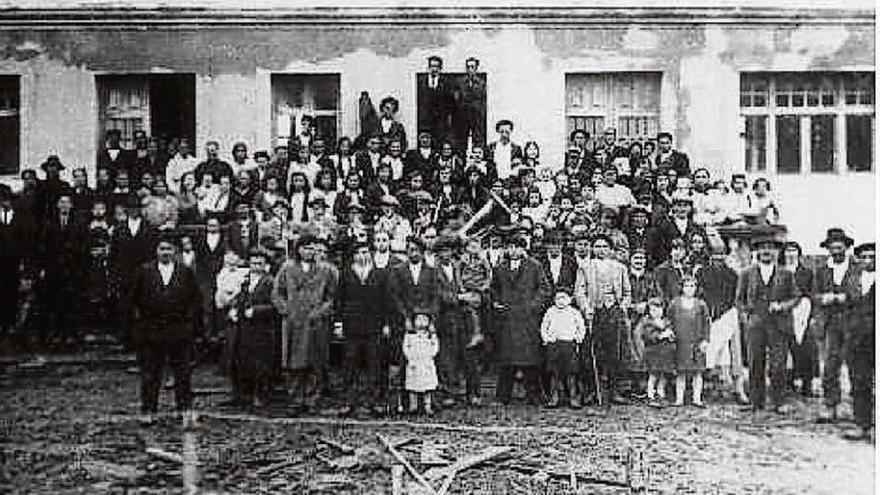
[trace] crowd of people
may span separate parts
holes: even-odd
[[[756,259],[740,260],[720,231],[724,225],[766,226],[780,223],[780,206],[766,178],[713,177],[706,168],[692,168],[687,155],[673,148],[669,132],[643,142],[619,140],[613,128],[594,138],[582,130],[573,130],[563,164],[543,160],[538,143],[515,144],[513,121],[498,121],[496,141],[456,149],[445,136],[420,131],[412,149],[406,149],[404,127],[396,120],[397,100],[383,99],[379,131],[330,143],[309,124],[287,145],[251,154],[245,143],[233,144],[229,162],[220,157],[221,144],[210,140],[198,160],[187,138],[165,142],[137,134],[134,150],[122,149],[119,131],[110,131],[96,161],[96,183],[91,185],[85,168],[74,168],[67,183],[61,158],[51,155],[39,168],[22,171],[22,191],[0,188],[1,327],[27,352],[79,346],[90,328],[111,328],[120,341],[137,351],[144,420],[156,413],[165,366],[172,368],[178,409],[190,409],[192,363],[214,359],[231,378],[235,403],[250,407],[268,404],[279,384],[288,391],[292,411],[307,410],[330,391],[330,349],[338,343],[344,351],[346,414],[433,413],[437,408],[482,406],[481,377],[495,373],[495,399],[505,405],[523,395],[526,403],[551,407],[646,401],[649,406],[705,406],[704,379],[751,409],[786,413],[787,395],[823,393],[827,409],[821,420],[837,421],[840,365],[846,362],[852,375],[858,438],[870,438],[874,341],[874,243],[856,244],[841,228],[827,230],[828,264],[807,266],[799,244],[765,233],[749,240]]]

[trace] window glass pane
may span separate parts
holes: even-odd
[[[761,171],[766,170],[766,134],[767,116],[747,116],[745,121],[746,147],[746,170],[750,172]]]
[[[786,92],[786,94],[777,94],[776,97],[776,106],[781,107],[785,107],[789,106],[789,96]]]
[[[796,115],[783,115],[776,118],[777,147],[777,171],[780,173],[800,173],[801,166],[800,159],[800,117]]]
[[[831,115],[815,115],[811,117],[811,124],[810,139],[811,147],[810,151],[811,157],[811,168],[813,172],[834,172],[834,126],[835,116]]]
[[[873,141],[871,133],[872,121],[873,117],[869,115],[850,115],[846,117],[846,134],[847,158],[849,170],[854,171],[868,171],[872,170],[871,155]]]
[[[19,153],[20,139],[19,102],[20,84],[19,76],[0,76],[0,174],[16,174],[19,170]]]

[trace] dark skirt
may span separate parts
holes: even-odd
[[[645,346],[645,364],[646,370],[650,373],[661,373],[674,372],[676,368],[676,344],[672,342],[658,342],[660,343],[649,344]]]
[[[275,319],[259,321],[240,323],[233,326],[230,345],[232,353],[231,363],[240,378],[251,380],[256,380],[269,376],[272,372],[275,347],[275,329],[273,323]]]

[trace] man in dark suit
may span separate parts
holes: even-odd
[[[46,220],[55,217],[58,211],[57,208],[58,201],[61,195],[69,193],[71,188],[69,183],[61,179],[60,172],[66,168],[57,155],[51,155],[41,164],[41,168],[45,173],[45,179],[40,183],[40,187],[37,190],[36,207],[38,215],[38,220]]]
[[[233,170],[230,164],[224,161],[219,158],[219,143],[216,141],[208,141],[205,146],[206,160],[198,164],[195,170],[197,184],[201,184],[203,175],[207,174],[211,175],[215,184],[218,184],[221,176],[233,177]]]
[[[140,201],[136,196],[127,196],[124,203],[127,214],[127,220],[113,229],[110,247],[110,260],[111,272],[119,287],[118,294],[119,298],[117,302],[119,321],[119,335],[126,347],[131,345],[131,328],[130,321],[126,318],[130,313],[126,305],[130,302],[127,297],[131,289],[133,281],[132,276],[137,267],[146,262],[152,257],[153,249],[153,242],[152,233],[147,221],[143,219]]]
[[[420,238],[412,236],[406,242],[407,261],[391,268],[389,283],[392,307],[391,314],[393,334],[391,345],[391,364],[405,367],[402,351],[403,334],[413,329],[413,319],[416,309],[429,311],[432,321],[436,319],[439,309],[439,283],[436,269],[428,266],[424,259],[426,247]],[[402,370],[394,379],[396,387],[402,387],[405,377]],[[397,407],[398,411],[402,411],[402,402],[398,400]]]
[[[396,116],[399,110],[399,102],[395,97],[387,96],[380,103],[380,108],[381,116],[379,121],[382,140],[384,149],[387,149],[389,145],[392,141],[399,141],[403,150],[407,149],[407,136],[403,124],[396,120]]]
[[[22,260],[24,243],[24,233],[23,222],[13,206],[13,194],[11,188],[4,184],[0,184],[0,338],[13,329],[18,308],[18,293],[20,277],[19,266]]]
[[[158,409],[158,398],[166,360],[174,373],[175,400],[178,413],[187,413],[183,421],[191,421],[192,394],[191,389],[191,351],[197,326],[196,317],[201,298],[195,276],[191,270],[176,261],[177,242],[171,233],[165,232],[157,240],[155,261],[143,264],[136,270],[130,298],[130,307],[134,324],[133,333],[140,371],[140,409],[142,422],[151,424]]]
[[[446,75],[441,73],[443,68],[443,60],[437,56],[429,56],[428,61],[428,74],[419,76],[417,88],[418,115],[417,119],[419,131],[429,131],[436,142],[450,137],[453,115],[455,111],[455,101],[453,91],[453,85]]]
[[[44,339],[48,338],[51,332],[55,333],[54,337],[78,345],[77,329],[74,324],[74,313],[82,307],[78,303],[81,299],[87,270],[88,250],[86,229],[75,215],[70,192],[62,192],[57,201],[57,213],[46,221],[43,239],[43,260],[46,309]]]
[[[460,150],[466,149],[469,135],[475,144],[485,144],[486,135],[486,83],[485,74],[478,74],[479,60],[471,56],[465,61],[466,73],[457,86],[455,93],[456,107],[454,136],[456,147]]]
[[[798,301],[800,293],[792,272],[781,268],[777,265],[778,255],[783,243],[772,236],[763,235],[753,239],[751,245],[758,253],[758,262],[741,273],[738,281],[736,293],[736,304],[744,323],[744,333],[748,346],[749,365],[750,411],[756,412],[764,409],[767,396],[765,375],[769,372],[770,382],[769,398],[771,411],[781,414],[789,412],[783,407],[785,388],[785,368],[788,351],[787,345],[793,324],[791,312]]]
[[[222,230],[219,215],[211,215],[207,218],[205,230],[194,238],[194,249],[196,257],[196,267],[197,281],[203,296],[203,303],[202,314],[204,319],[202,323],[207,334],[206,337],[214,337],[219,335],[221,320],[218,319],[213,302],[216,289],[216,283],[217,275],[222,268],[224,255],[227,249],[227,238]]]
[[[540,261],[548,281],[548,285],[549,289],[547,294],[548,298],[544,303],[544,309],[553,304],[553,299],[558,288],[565,287],[573,287],[576,281],[578,266],[576,261],[569,256],[563,254],[562,246],[563,244],[562,234],[558,231],[552,231],[545,235],[544,243],[545,255],[540,258]]]
[[[378,134],[370,135],[367,141],[366,149],[358,151],[355,155],[355,166],[358,173],[362,178],[362,185],[365,187],[374,182],[378,174],[378,169],[381,163],[382,153],[382,137]]]
[[[656,267],[668,259],[671,249],[673,240],[677,238],[690,239],[696,233],[705,235],[703,228],[695,224],[692,217],[693,201],[690,197],[679,195],[673,197],[672,216],[662,216],[655,224],[648,228],[645,235],[645,248],[648,254],[649,267]]]
[[[522,147],[516,144],[511,141],[511,135],[514,129],[514,124],[510,120],[502,119],[496,123],[495,129],[500,139],[489,144],[486,151],[486,159],[494,165],[494,173],[489,173],[488,178],[490,182],[496,179],[507,180],[515,177],[518,171],[513,168],[512,164],[515,158],[523,159],[523,152]]]
[[[97,166],[100,168],[106,168],[111,171],[114,175],[122,169],[129,173],[133,173],[136,165],[136,156],[133,150],[126,150],[121,147],[121,131],[117,129],[111,129],[106,131],[105,147],[99,151],[97,159]]]
[[[427,173],[431,171],[434,162],[436,158],[436,151],[434,148],[434,141],[430,133],[426,131],[420,131],[418,137],[417,148],[413,149],[407,151],[404,157],[404,175],[409,176],[413,171],[418,170]]]
[[[855,242],[841,228],[831,228],[827,230],[826,239],[819,245],[828,251],[828,262],[816,270],[813,291],[813,307],[818,308],[825,313],[825,363],[823,381],[824,401],[826,408],[817,420],[822,423],[837,421],[837,407],[841,401],[840,378],[840,369],[842,364],[849,361],[846,352],[849,348],[848,334],[851,304],[860,296],[859,286],[860,270],[856,263],[847,256],[847,251]]]
[[[691,170],[688,157],[685,153],[672,149],[672,134],[668,132],[661,132],[657,134],[658,142],[658,151],[655,160],[656,168],[667,169],[674,169],[679,177],[689,177],[691,174]]]
[[[851,302],[850,352],[852,381],[853,412],[857,430],[845,433],[846,439],[871,441],[871,431],[873,416],[873,381],[875,366],[876,315],[875,311],[876,281],[875,269],[876,263],[876,248],[874,242],[862,244],[855,248],[854,253],[859,259],[861,270],[859,281],[859,293]]]
[[[341,270],[337,312],[342,323],[342,334],[345,340],[346,388],[348,395],[347,405],[342,414],[349,415],[356,413],[356,409],[363,403],[370,408],[373,415],[380,415],[385,411],[381,406],[387,399],[387,344],[390,337],[388,269],[374,267],[369,243],[357,243],[352,247],[351,262]]]

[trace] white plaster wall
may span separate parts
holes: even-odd
[[[196,131],[199,156],[207,139],[219,140],[225,154],[238,139],[247,142],[252,150],[271,147],[271,73],[340,73],[341,135],[355,136],[358,131],[358,101],[361,91],[368,90],[375,105],[386,95],[396,96],[401,102],[400,120],[405,124],[411,144],[416,138],[415,74],[426,70],[426,58],[434,53],[444,58],[446,71],[463,72],[466,57],[477,56],[488,79],[487,137],[494,140],[494,122],[504,117],[515,121],[514,141],[536,140],[541,146],[543,163],[559,165],[565,148],[565,73],[576,72],[625,71],[664,71],[661,86],[661,128],[675,131],[680,124],[690,131],[676,138],[676,145],[691,155],[693,166],[705,166],[723,177],[742,169],[743,146],[739,115],[739,75],[741,70],[815,70],[814,59],[833,54],[847,38],[847,31],[839,27],[809,27],[791,34],[785,52],[773,52],[773,31],[743,30],[743,36],[730,36],[719,26],[707,28],[705,48],[684,50],[667,56],[681,58],[677,64],[656,55],[660,36],[648,27],[631,28],[624,38],[624,45],[645,56],[626,56],[601,48],[571,51],[578,56],[550,57],[537,47],[534,29],[513,25],[493,32],[449,27],[450,43],[436,47],[414,48],[398,59],[361,49],[324,62],[294,61],[279,71],[258,67],[254,73],[199,75],[196,79]],[[57,152],[68,166],[86,165],[92,174],[98,136],[95,73],[40,56],[25,62],[0,59],[0,73],[21,74],[22,100],[21,127],[21,168],[37,167],[49,152]],[[770,178],[782,198],[783,220],[789,224],[793,237],[802,241],[807,251],[816,251],[818,241],[827,226],[837,225],[849,229],[860,239],[873,238],[875,231],[873,173],[854,175],[779,176]],[[874,70],[845,60],[832,60],[834,70]]]

